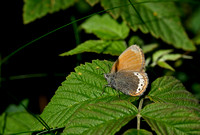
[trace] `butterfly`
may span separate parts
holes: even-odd
[[[148,83],[148,77],[144,70],[145,66],[145,59],[144,54],[141,48],[136,45],[131,45],[133,46],[128,47],[118,58],[113,65],[111,69],[111,72],[107,74],[104,74],[104,76],[108,83],[106,86],[108,86],[120,91],[125,94],[127,95],[134,96],[138,96],[142,95],[145,91],[147,87]]]

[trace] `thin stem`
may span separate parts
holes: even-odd
[[[140,101],[138,109],[137,120],[137,130],[140,130],[140,117],[141,119],[140,111],[141,111],[144,99],[143,97]]]

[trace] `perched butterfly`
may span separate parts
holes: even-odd
[[[122,92],[127,95],[134,96],[138,96],[142,95],[145,91],[147,87],[148,83],[148,77],[144,70],[145,66],[145,60],[143,51],[136,45],[132,45],[123,52],[116,61],[113,65],[110,73],[104,75],[108,83],[107,86],[111,87]]]

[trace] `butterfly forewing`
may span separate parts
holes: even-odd
[[[119,57],[117,61],[116,61],[112,67],[111,72],[112,73],[120,71],[120,70],[137,71],[139,72],[144,70],[144,66],[145,62],[144,55],[142,51],[138,46],[134,45],[131,46],[124,51]]]

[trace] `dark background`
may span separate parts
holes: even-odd
[[[26,47],[14,55],[1,66],[1,84],[0,88],[1,90],[0,99],[1,105],[0,112],[3,112],[9,104],[18,104],[22,99],[28,98],[30,103],[28,108],[35,113],[41,113],[43,108],[49,101],[54,94],[56,90],[61,84],[69,73],[74,71],[74,68],[81,63],[90,62],[94,59],[103,59],[114,60],[118,57],[113,57],[109,55],[103,55],[91,53],[82,53],[79,60],[77,56],[60,57],[59,54],[70,50],[76,47],[76,41],[74,33],[75,30],[71,24],[70,26],[64,28],[53,33]],[[4,10],[2,18],[2,39],[0,52],[1,56],[1,59],[7,56],[12,52],[29,42],[51,31],[72,21],[72,17],[79,19],[95,12],[103,10],[99,4],[93,8],[86,4],[84,6],[79,3],[65,10],[63,10],[53,14],[49,14],[42,18],[28,24],[24,25],[22,16],[23,10],[23,1],[15,0],[11,4],[7,0],[4,5],[8,5]],[[188,90],[197,96],[200,93],[193,90],[193,84],[198,84],[200,75],[200,57],[199,46],[197,46],[198,51],[188,53],[194,58],[191,60],[182,60],[183,64],[179,67],[176,68],[176,72],[172,73],[157,67],[148,69],[147,72],[151,82],[158,77],[168,74],[174,75],[174,76],[182,81]],[[148,43],[155,39],[149,34],[143,34],[139,31],[133,35],[138,35]],[[79,31],[80,42],[95,38],[93,35],[86,35],[83,31]],[[191,39],[193,37],[193,33],[186,29]],[[182,49],[175,52],[183,53]],[[77,23],[79,26],[84,20]],[[172,48],[172,46],[168,46],[164,48]],[[34,77],[30,75],[37,75]],[[162,42],[160,39],[158,42]],[[150,89],[149,85],[148,89]]]
[[[22,99],[28,98],[30,102],[29,109],[36,113],[41,113],[41,110],[39,106],[39,101],[41,98],[44,103],[49,101],[58,87],[65,78],[70,72],[74,71],[74,68],[80,63],[84,63],[84,59],[88,59],[85,54],[78,62],[77,56],[61,57],[58,55],[64,52],[68,51],[76,47],[76,42],[72,25],[71,25],[49,35],[26,47],[14,55],[7,61],[2,65],[1,70],[1,79],[2,77],[0,99],[1,105],[0,110],[1,114],[9,104],[18,104]],[[8,1],[3,5],[11,5],[4,16],[2,20],[3,24],[2,26],[3,30],[1,46],[0,52],[1,56],[1,59],[7,56],[12,52],[29,42],[61,26],[71,22],[71,18],[74,17],[78,19],[92,13],[97,12],[90,8],[88,4],[84,9],[79,11],[79,5],[76,5],[66,10],[61,11],[53,14],[49,14],[44,17],[33,22],[25,25],[23,23],[23,19],[22,15],[23,11],[23,2],[18,0],[16,1],[12,1],[12,6]],[[90,54],[95,58],[97,55]],[[31,75],[37,75],[36,77],[32,77]],[[81,23],[79,21],[77,25]],[[23,77],[20,75],[26,75]],[[91,57],[88,58],[92,59]]]

